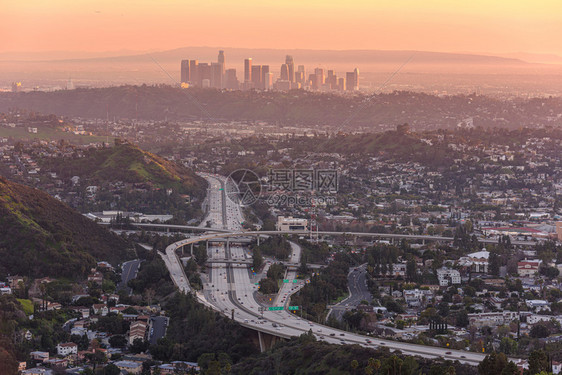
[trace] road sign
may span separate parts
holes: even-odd
[[[298,283],[298,280],[297,279],[291,280],[287,279],[283,279],[283,283]]]
[[[268,307],[268,311],[281,311],[283,310],[283,306],[271,306],[273,307]]]
[[[292,310],[299,310],[299,306],[290,306],[289,305],[288,310],[294,311]]]

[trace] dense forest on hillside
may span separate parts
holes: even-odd
[[[562,113],[562,98],[519,99],[512,101],[495,99],[479,95],[438,96],[411,92],[397,92],[367,96],[360,94],[352,96],[343,96],[331,93],[320,93],[298,90],[288,92],[224,91],[209,89],[192,88],[185,90],[167,85],[147,86],[130,86],[68,90],[50,92],[0,93],[0,111],[18,108],[63,115],[96,118],[110,117],[181,121],[190,120],[205,120],[213,122],[220,120],[265,121],[281,125],[325,125],[354,128],[360,127],[377,128],[392,124],[408,122],[417,130],[422,129],[453,128],[468,117],[472,118],[475,126],[492,127],[510,127],[515,128],[548,122],[553,113]],[[553,122],[560,125],[561,118]]]
[[[84,276],[95,265],[95,261],[104,260],[116,263],[127,258],[128,243],[47,194],[38,190],[14,183],[0,176],[0,275],[13,274],[35,277],[47,276],[79,278]]]
[[[155,188],[171,188],[178,192],[199,196],[203,196],[206,183],[202,178],[197,176],[193,171],[181,165],[174,163],[154,154],[147,152],[132,144],[116,140],[115,146],[101,149],[93,148],[88,150],[82,158],[67,157],[69,158],[44,159],[42,166],[46,169],[56,172],[63,178],[69,178],[75,175],[93,184],[103,184],[111,182],[140,183],[146,183],[151,185]]]
[[[399,354],[391,354],[388,349],[376,349],[365,348],[358,345],[335,345],[317,341],[313,334],[303,334],[298,338],[278,344],[274,349],[258,356],[250,357],[233,366],[232,374],[263,375],[290,374],[316,374],[320,375],[333,374],[389,374],[402,375],[419,374],[446,375],[450,374],[467,375],[474,373],[474,367],[443,360],[429,360],[417,357],[403,356]]]

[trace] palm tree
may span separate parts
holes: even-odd
[[[354,375],[356,372],[357,367],[358,369],[359,364],[357,360],[352,360],[351,362],[351,366],[353,370]]]

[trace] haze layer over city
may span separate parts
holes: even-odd
[[[545,375],[562,373],[562,44],[562,4],[557,1],[357,1],[136,1],[4,0],[0,14],[0,315],[0,375],[111,374],[320,374]]]

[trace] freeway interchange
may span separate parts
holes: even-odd
[[[264,333],[283,338],[288,338],[312,331],[318,339],[334,344],[358,344],[365,347],[386,347],[392,350],[397,350],[409,355],[417,355],[428,358],[443,358],[473,365],[480,363],[484,358],[485,354],[387,340],[348,332],[303,319],[287,309],[291,295],[304,285],[301,281],[296,283],[292,282],[296,277],[296,269],[300,261],[301,248],[296,244],[291,242],[293,252],[289,260],[296,266],[288,269],[285,278],[290,281],[283,284],[274,302],[274,306],[281,306],[283,310],[269,311],[258,303],[254,295],[258,287],[252,282],[249,268],[243,264],[231,263],[219,263],[220,260],[236,261],[249,260],[249,255],[242,245],[236,242],[235,238],[260,234],[272,234],[278,232],[244,232],[241,227],[242,215],[239,204],[226,197],[224,187],[227,179],[222,176],[210,174],[201,174],[210,183],[207,195],[208,214],[202,225],[209,224],[224,231],[204,234],[179,241],[168,246],[165,254],[161,254],[176,286],[182,291],[188,293],[195,293],[199,301],[209,307],[235,320],[243,326]],[[192,291],[176,252],[180,248],[216,238],[227,238],[226,242],[208,245],[208,253],[209,265],[208,278],[203,287],[203,291]]]

